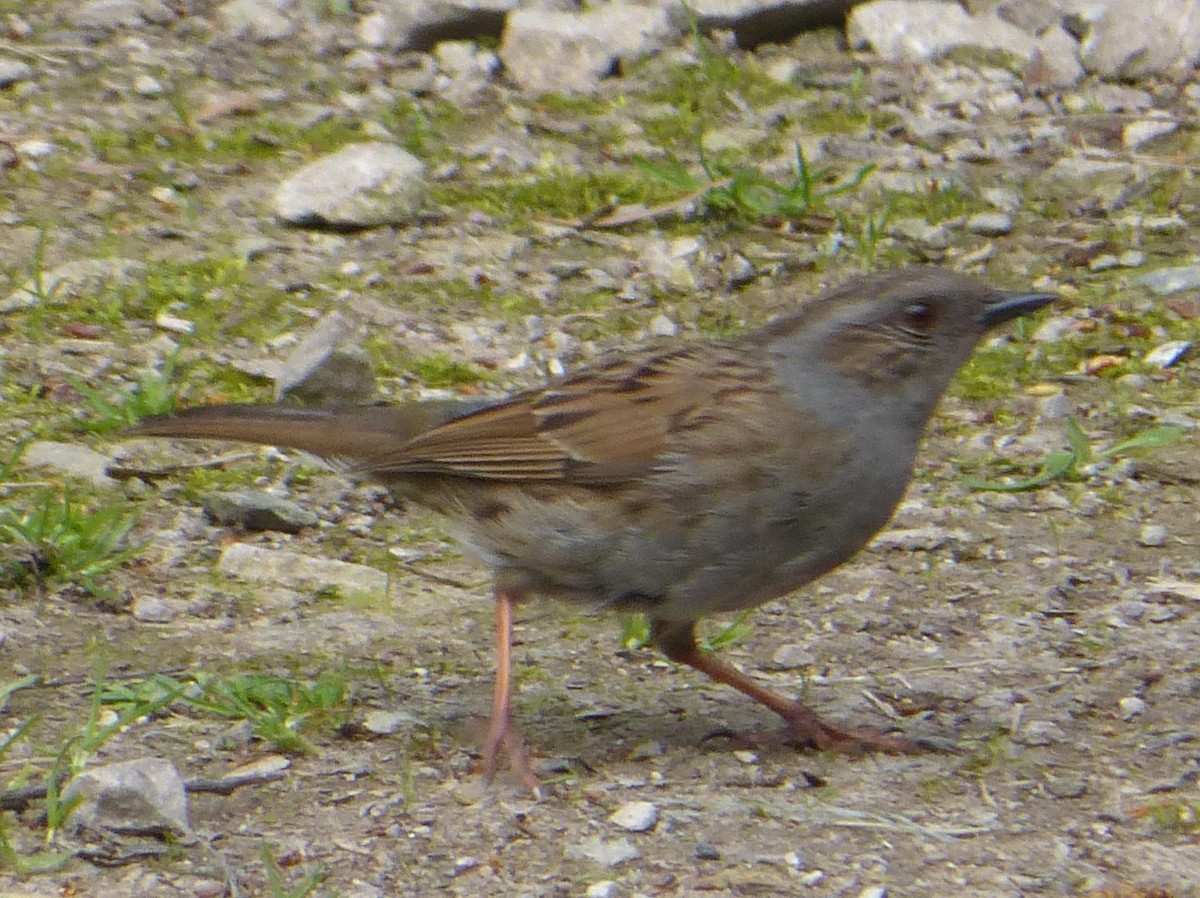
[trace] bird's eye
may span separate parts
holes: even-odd
[[[917,330],[925,330],[933,324],[934,312],[931,305],[921,302],[909,304],[903,311],[903,322],[905,327]]]

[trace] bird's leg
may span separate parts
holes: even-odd
[[[535,795],[540,795],[540,781],[532,769],[529,752],[514,725],[511,715],[513,611],[516,599],[511,592],[498,588],[495,593],[496,609],[496,674],[491,715],[483,750],[483,760],[486,781],[490,783],[498,767],[498,756],[502,749],[506,754],[511,768]]]
[[[880,733],[867,729],[842,729],[823,722],[816,713],[799,702],[788,699],[759,685],[739,670],[718,660],[711,654],[702,652],[696,647],[694,624],[654,620],[652,624],[652,639],[670,660],[696,669],[716,681],[733,687],[776,713],[784,720],[790,737],[800,743],[820,750],[854,754],[866,751],[879,751],[893,753],[909,753],[920,750],[918,746],[906,738]]]

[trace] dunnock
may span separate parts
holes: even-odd
[[[545,386],[491,404],[444,402],[402,406],[305,410],[276,406],[213,406],[147,419],[128,435],[240,440],[292,447],[353,462],[356,471],[381,481],[394,493],[447,515],[466,543],[495,570],[497,669],[491,718],[482,758],[490,776],[502,750],[523,782],[536,791],[539,784],[509,711],[513,607],[532,593],[649,614],[653,641],[674,661],[691,666],[747,694],[781,716],[793,738],[822,750],[910,752],[915,745],[901,736],[827,725],[810,709],[760,686],[744,673],[697,649],[693,629],[702,615],[748,608],[792,592],[849,559],[887,522],[907,486],[923,430],[946,386],[988,328],[1053,301],[1047,293],[1003,293],[969,277],[939,269],[912,269],[852,281],[737,339],[619,352]]]

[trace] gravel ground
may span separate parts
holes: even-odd
[[[81,503],[129,502],[136,556],[106,578],[104,600],[67,583],[0,586],[0,666],[42,679],[5,697],[5,728],[37,722],[0,760],[6,787],[43,780],[68,739],[87,723],[97,665],[115,685],[155,674],[264,672],[308,681],[341,670],[352,696],[337,713],[303,729],[311,750],[286,753],[230,721],[177,708],[134,722],[85,759],[87,769],[146,756],[169,759],[186,779],[277,766],[284,776],[227,794],[192,794],[189,835],[172,839],[62,831],[57,843],[77,852],[49,872],[0,872],[4,895],[200,896],[301,894],[305,876],[320,876],[313,895],[838,896],[1200,895],[1197,759],[1200,624],[1194,358],[1171,350],[1196,338],[1194,128],[1200,95],[1188,81],[1093,82],[1058,92],[1030,88],[1011,59],[963,51],[927,63],[888,63],[849,51],[829,28],[751,51],[681,36],[584,97],[535,96],[510,85],[489,49],[458,43],[398,54],[360,47],[362,9],[281,3],[294,27],[280,41],[240,32],[214,3],[147,4],[125,25],[80,24],[74,5],[0,0],[9,31],[0,53],[28,69],[0,92],[0,216],[11,295],[0,299],[1,438],[6,455],[29,435],[98,452],[9,473],[0,496],[19,509],[31,483],[72,483]],[[480,784],[477,749],[490,697],[491,614],[486,572],[461,555],[433,517],[389,508],[380,491],[279,453],[258,453],[152,480],[105,478],[103,463],[143,469],[215,458],[214,447],[125,444],[77,426],[99,411],[88,390],[115,398],[178,350],[189,402],[266,397],[289,352],[336,312],[338,357],[368,362],[388,397],[504,393],[621,344],[735,332],[858,270],[928,262],[980,272],[1000,285],[1059,290],[1063,303],[981,351],[936,419],[909,496],[887,532],[852,564],[750,618],[723,655],[774,689],[804,696],[832,720],[900,728],[955,748],[914,757],[834,757],[772,746],[748,751],[710,733],[774,725],[757,707],[640,647],[622,648],[613,620],[535,604],[519,623],[517,713],[549,782],[539,802],[502,774],[489,789]],[[277,186],[338,147],[369,140],[401,145],[421,161],[414,190],[378,226],[288,227],[276,217]],[[646,173],[673,154],[696,174],[699,144],[710,161],[790,181],[797,145],[839,184],[872,163],[863,185],[801,215],[708,210]],[[223,551],[238,544],[356,563],[388,574],[386,595],[296,585],[282,573],[255,585],[217,571]],[[204,495],[252,485],[295,500],[319,519],[292,535],[210,523],[200,512]],[[965,476],[1022,477],[1067,443],[1067,419],[1076,420],[1094,452],[1065,476],[1026,492],[971,491]],[[42,802],[4,815],[5,867],[28,863],[46,845]],[[1181,438],[1158,451],[1103,456],[1098,451],[1156,426],[1180,427]]]

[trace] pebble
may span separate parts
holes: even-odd
[[[657,825],[659,818],[659,810],[655,804],[645,801],[632,801],[624,804],[609,816],[609,821],[621,829],[632,832],[645,832],[651,830]]]
[[[859,894],[858,898],[887,898],[888,892],[887,887],[877,886],[870,886],[863,889]]]
[[[1147,704],[1144,700],[1136,696],[1128,696],[1120,699],[1118,703],[1119,715],[1122,720],[1128,721],[1141,714],[1146,710]]]
[[[641,853],[627,837],[608,841],[598,836],[592,836],[574,844],[567,845],[563,853],[568,859],[589,860],[610,868],[641,858]]]
[[[614,880],[603,880],[590,884],[585,893],[586,898],[611,898],[616,894],[617,884]]]
[[[161,82],[152,76],[147,74],[142,74],[137,77],[134,82],[133,87],[134,92],[140,96],[147,97],[159,96],[165,93],[165,89]]]
[[[966,229],[971,233],[982,236],[991,237],[1003,236],[1011,232],[1013,228],[1013,221],[1010,215],[1003,212],[980,212],[970,217],[966,224]]]
[[[1139,544],[1145,547],[1151,547],[1156,548],[1165,546],[1167,542],[1168,534],[1166,527],[1155,524],[1149,524],[1142,527],[1139,533],[1138,540]]]
[[[1155,367],[1164,369],[1170,367],[1182,359],[1193,345],[1192,341],[1176,340],[1161,344],[1148,352],[1144,358],[1146,363]]]
[[[238,543],[225,548],[218,561],[217,570],[249,582],[278,584],[286,587],[323,589],[333,587],[348,593],[380,597],[387,596],[388,575],[384,572],[368,566],[242,543]]]
[[[370,732],[379,735],[391,735],[416,722],[416,718],[406,712],[392,712],[380,710],[372,710],[365,715],[362,722],[363,727]]]
[[[33,68],[28,64],[14,60],[0,60],[0,88],[7,88],[19,82],[33,79],[35,73]]]
[[[168,623],[176,618],[176,612],[161,597],[154,595],[141,595],[133,599],[130,609],[132,615],[135,620],[146,623]]]
[[[696,843],[694,850],[694,857],[698,860],[721,860],[721,853],[713,844],[706,841],[701,841]]]

